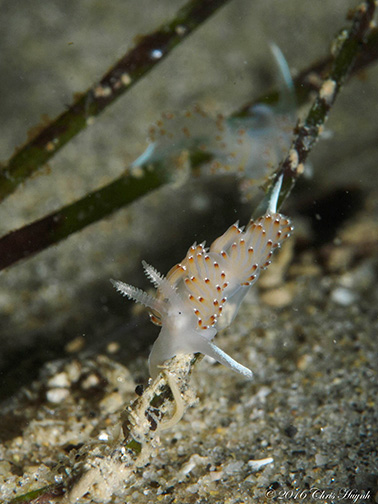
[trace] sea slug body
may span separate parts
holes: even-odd
[[[240,180],[240,188],[244,198],[249,199],[253,192],[253,188],[263,184],[282,158],[286,155],[291,144],[294,126],[297,120],[295,93],[289,68],[283,55],[277,46],[270,44],[278,69],[280,96],[278,103],[271,105],[260,103],[251,106],[246,117],[226,117],[221,114],[214,116],[207,114],[198,104],[183,112],[162,114],[160,119],[149,129],[149,144],[145,150],[132,164],[132,168],[169,161],[175,165],[177,174],[179,167],[185,172],[188,163],[182,162],[181,153],[188,152],[200,154],[203,158],[197,169],[204,175],[232,173]]]
[[[242,301],[248,290],[256,281],[261,271],[269,266],[273,252],[289,237],[292,230],[290,220],[276,212],[270,212],[254,221],[252,219],[244,230],[236,222],[207,249],[204,243],[191,246],[183,260],[172,268],[165,277],[159,273],[151,266],[143,262],[145,273],[157,289],[157,294],[153,296],[122,282],[112,280],[113,285],[120,293],[149,308],[152,322],[162,327],[160,333],[153,346],[149,359],[149,368],[152,379],[157,377],[164,362],[178,354],[202,353],[248,378],[252,378],[252,371],[237,362],[215,345],[212,341],[218,331],[229,326],[236,316]]]

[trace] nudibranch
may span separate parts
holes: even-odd
[[[229,326],[236,316],[242,301],[250,287],[256,282],[261,271],[269,266],[273,252],[289,237],[293,229],[289,219],[276,212],[270,212],[255,220],[251,220],[245,229],[239,227],[237,222],[207,248],[204,243],[192,245],[183,260],[172,268],[165,277],[143,260],[143,266],[146,274],[157,290],[157,295],[150,295],[140,289],[119,281],[112,280],[114,287],[123,295],[149,308],[152,322],[162,327],[159,335],[152,348],[149,358],[149,368],[151,377],[156,378],[164,362],[179,354],[202,353],[248,378],[252,378],[252,371],[237,362],[214,344],[213,339],[218,331]]]
[[[241,179],[240,187],[245,197],[250,196],[251,188],[257,185],[261,185],[272,172],[272,170],[287,153],[291,143],[293,128],[296,122],[296,108],[294,88],[289,68],[282,53],[276,45],[270,44],[279,70],[280,99],[274,106],[261,103],[252,106],[247,117],[225,117],[220,113],[214,118],[197,105],[184,112],[174,113],[163,113],[161,117],[149,130],[149,144],[145,151],[132,163],[133,167],[174,160],[180,165],[182,159],[180,155],[183,151],[200,152],[205,156],[199,171],[203,174],[234,173]]]

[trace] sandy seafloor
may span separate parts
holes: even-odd
[[[378,217],[377,164],[378,159],[377,68],[372,67],[347,85],[332,111],[327,127],[331,137],[319,143],[311,156],[312,176],[299,183],[282,211],[292,218],[296,231],[246,299],[232,327],[217,336],[217,345],[256,373],[252,383],[205,358],[193,371],[191,384],[198,401],[175,428],[161,434],[159,444],[144,467],[139,467],[112,503],[161,503],[378,502],[377,349],[378,309],[377,270]],[[183,257],[194,240],[210,242],[238,218],[244,224],[253,210],[252,203],[241,203],[234,179],[189,180],[184,187],[167,187],[27,261],[0,273],[0,294],[0,499],[6,500],[63,479],[64,469],[77,446],[98,441],[105,430],[118,425],[120,412],[135,396],[135,385],[147,383],[147,352],[157,333],[145,313],[116,295],[109,282],[110,276],[147,288],[140,263],[144,258],[164,273]],[[146,130],[162,111],[183,109],[196,101],[212,112],[230,112],[275,82],[267,44],[272,39],[283,49],[293,73],[327,54],[333,35],[345,25],[345,12],[356,3],[338,0],[321,4],[294,0],[285,2],[236,0],[221,11],[49,163],[51,171],[27,182],[0,208],[0,227],[3,234],[74,200],[116,177],[146,147]],[[175,12],[180,3],[171,0],[79,3],[71,1],[21,1],[6,4],[0,20],[1,116],[0,153],[4,161],[26,137],[26,130],[39,122],[42,114],[54,117],[71,101],[73,93],[87,89],[131,44],[136,34],[148,32]],[[271,459],[264,467],[253,461]]]

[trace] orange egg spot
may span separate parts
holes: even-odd
[[[182,131],[187,138],[190,138],[191,136],[189,129],[187,127],[183,127],[182,130]]]

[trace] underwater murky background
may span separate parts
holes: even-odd
[[[246,358],[258,378],[251,386],[219,366],[201,364],[194,372],[193,383],[200,401],[167,436],[148,471],[137,473],[127,496],[128,502],[252,502],[255,498],[273,500],[267,489],[273,488],[277,498],[281,489],[344,488],[377,491],[377,300],[378,186],[377,182],[378,138],[377,66],[373,66],[347,83],[331,112],[327,128],[330,137],[319,142],[310,157],[312,176],[299,182],[282,211],[293,219],[296,230],[293,247],[287,250],[280,270],[254,287],[235,324],[220,339],[220,346]],[[184,186],[165,187],[53,247],[0,273],[0,394],[5,414],[0,422],[1,458],[6,460],[0,478],[15,477],[48,460],[46,475],[55,458],[53,449],[37,452],[45,435],[57,452],[62,448],[58,436],[79,436],[79,427],[71,423],[76,406],[87,400],[83,415],[89,415],[114,390],[116,377],[125,373],[127,382],[115,404],[103,403],[107,413],[132,397],[135,384],[146,381],[148,348],[158,333],[145,314],[115,293],[108,279],[114,277],[146,289],[141,263],[142,258],[164,273],[183,257],[192,242],[210,242],[238,218],[244,224],[254,209],[254,202],[241,202],[237,181],[231,176],[189,180]],[[269,51],[270,40],[281,48],[293,74],[328,54],[333,36],[346,25],[346,8],[356,6],[355,1],[337,0],[321,4],[302,0],[256,2],[236,0],[218,12],[156,68],[51,160],[46,168],[24,184],[0,206],[0,230],[2,235],[61,207],[118,177],[146,148],[148,127],[165,111],[178,111],[198,102],[210,113],[230,113],[275,85],[275,67]],[[87,89],[131,46],[138,34],[148,33],[175,13],[181,3],[174,0],[93,2],[20,0],[2,3],[0,22],[0,129],[0,157],[4,162],[26,139],[28,130],[57,116],[72,102],[73,94]],[[27,431],[25,425],[57,404],[46,395],[51,378],[76,361],[83,377],[98,369],[98,395],[72,394],[70,408],[54,414],[63,427],[59,435]],[[30,394],[27,412],[24,394],[12,403],[9,398],[38,377],[42,368],[44,373]],[[272,457],[275,463],[256,473],[248,460]]]

